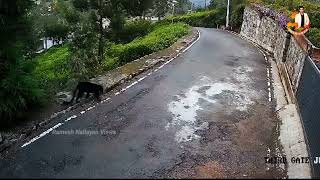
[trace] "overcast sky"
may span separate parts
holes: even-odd
[[[205,0],[189,0],[194,3],[195,3],[196,6],[200,6],[204,7],[205,3]],[[207,6],[209,4],[210,0],[207,0]]]

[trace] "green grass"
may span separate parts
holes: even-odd
[[[112,59],[117,59],[120,66],[121,65],[131,61],[152,53],[166,48],[168,47],[178,40],[178,39],[187,34],[190,27],[188,25],[180,23],[175,24],[161,25],[157,26],[154,30],[147,35],[141,38],[138,38],[129,43],[125,44],[119,44],[113,45],[107,51],[106,63]]]
[[[98,68],[102,69],[101,73],[112,69],[148,54],[161,50],[169,46],[175,42],[181,37],[187,34],[190,27],[186,24],[178,23],[176,24],[172,24],[158,25],[153,27],[151,32],[145,36],[137,38],[129,43],[125,44],[114,44],[106,48],[106,57],[104,63]],[[33,60],[36,64],[32,74],[39,82],[41,88],[47,90],[50,97],[56,92],[60,90],[63,90],[70,80],[76,78],[75,74],[72,73],[69,63],[70,55],[71,55],[67,44],[59,47],[54,47],[39,55]]]
[[[65,45],[58,47],[54,47],[36,57],[35,60],[37,64],[35,69],[33,72],[34,75],[40,82],[41,87],[45,89],[51,89],[53,90],[61,88],[67,81],[68,79],[72,77],[71,71],[68,70],[68,62],[67,62],[70,56],[69,50],[67,45]]]
[[[30,107],[42,105],[46,103],[46,95],[44,91],[40,86],[38,81],[32,74],[32,70],[35,65],[32,61],[27,61],[24,59],[22,59],[10,65],[5,77],[0,81],[0,129],[14,124],[14,119],[17,117],[23,117],[23,113]]]
[[[185,23],[191,26],[200,27],[216,27],[217,24],[224,24],[225,20],[225,18],[220,15],[224,14],[218,11],[220,10],[214,9],[216,10],[204,11],[200,12],[196,12],[179,16],[171,16],[165,19],[164,21],[171,22],[180,22]]]
[[[307,38],[312,42],[312,44],[318,47],[320,47],[320,29],[315,28],[311,28],[306,34]]]

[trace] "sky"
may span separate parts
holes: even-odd
[[[205,0],[189,0],[194,3],[195,3],[195,6],[200,6],[204,7],[205,3]],[[207,6],[209,4],[210,0],[206,0],[207,2]]]

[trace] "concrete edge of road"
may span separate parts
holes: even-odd
[[[131,80],[135,77],[160,64],[163,63],[162,65],[154,70],[144,77],[141,78],[122,90],[113,94],[116,96],[133,86],[160,69],[170,62],[175,59],[188,50],[200,39],[200,33],[199,29],[195,27],[194,29],[193,27],[191,33],[183,37],[171,46],[161,51],[165,51],[168,49],[175,47],[174,51],[165,61],[161,60],[157,61],[153,63],[148,66],[145,66],[138,68],[133,72],[125,77],[122,76],[115,81],[110,87],[109,91],[116,87],[125,83]],[[13,142],[11,141],[4,143],[0,144],[0,155],[4,150],[8,150],[12,145],[13,147],[14,142],[19,142],[17,140],[28,141],[21,146],[22,148],[27,146],[48,134],[52,131],[63,125],[65,123],[80,116],[85,113],[95,108],[98,104],[106,102],[110,100],[110,96],[95,105],[85,109],[79,113],[74,114],[69,117],[64,121],[57,124],[41,133],[41,134],[36,136],[32,138],[31,136],[25,137],[20,138]],[[71,107],[53,114],[47,119],[35,125],[39,127],[35,128],[29,129],[30,133],[32,132],[37,133],[40,127],[45,128],[43,127],[48,126],[51,121],[52,120],[62,115],[79,107],[80,106],[71,106]],[[141,58],[133,61],[133,63],[137,62],[141,60],[147,59],[153,54],[159,53],[156,52]],[[176,46],[179,42],[181,46]],[[116,69],[121,69],[122,66]]]
[[[271,70],[273,93],[276,105],[275,111],[280,121],[280,129],[277,129],[280,134],[278,138],[279,139],[284,152],[284,154],[287,159],[286,169],[288,178],[298,179],[305,178],[312,178],[311,167],[310,165],[311,159],[310,159],[309,163],[295,163],[294,158],[292,162],[292,158],[310,157],[308,153],[306,141],[305,136],[303,129],[303,123],[297,108],[296,104],[292,103],[288,103],[287,95],[286,91],[279,73],[278,67],[275,60],[272,55],[267,57],[268,51],[263,48],[254,42],[243,36],[237,33],[230,31],[224,30],[235,35],[251,43],[261,51],[270,64]]]

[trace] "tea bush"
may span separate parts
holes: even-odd
[[[111,47],[107,52],[106,62],[111,58],[116,58],[119,60],[119,64],[121,65],[149,54],[163,49],[168,47],[171,45],[181,37],[187,34],[189,29],[188,25],[180,23],[176,23],[178,24],[173,24],[157,26],[155,29],[146,36],[141,38],[138,38],[127,44],[116,44]]]

